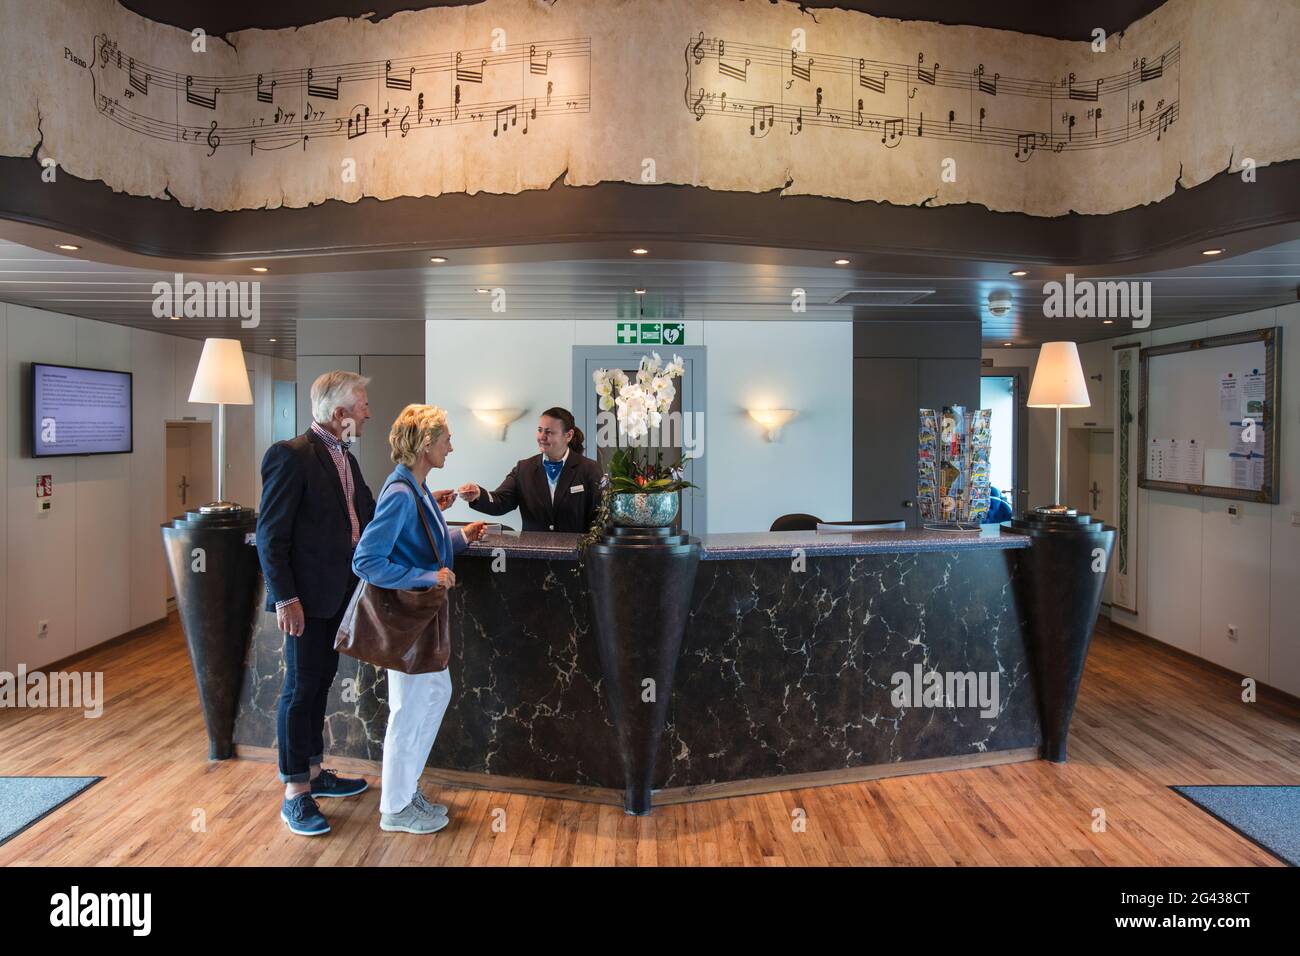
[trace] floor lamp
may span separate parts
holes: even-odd
[[[1078,408],[1091,407],[1087,387],[1075,342],[1066,341],[1044,343],[1041,348],[1027,402],[1027,407],[1056,409],[1055,450],[1055,475],[1053,504],[1040,506],[1036,510],[1043,513],[1057,513],[1068,514],[1074,512],[1062,503],[1061,490],[1061,409],[1066,408]]]
[[[190,403],[218,404],[218,433],[217,500],[201,506],[198,511],[205,513],[242,510],[242,505],[225,500],[226,456],[225,405],[252,405],[253,401],[240,341],[233,339],[209,338],[205,341],[189,397]]]

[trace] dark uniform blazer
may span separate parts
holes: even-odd
[[[600,500],[602,471],[595,461],[570,450],[558,479],[553,504],[541,454],[519,461],[496,490],[488,493],[485,488],[477,499],[469,504],[472,509],[490,515],[502,515],[519,508],[523,531],[549,531],[586,533],[593,521]]]
[[[305,434],[271,445],[262,462],[263,487],[256,534],[258,551],[267,589],[266,611],[274,610],[276,602],[298,597],[306,617],[331,618],[350,596],[353,584],[351,529],[344,490],[336,467],[324,442],[310,428]],[[361,531],[374,516],[375,503],[354,456],[344,451],[353,476],[353,502]]]

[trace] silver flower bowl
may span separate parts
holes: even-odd
[[[672,524],[678,513],[679,496],[677,492],[658,492],[654,493],[619,493],[612,496],[611,513],[615,524],[621,526],[646,527],[666,527]]]

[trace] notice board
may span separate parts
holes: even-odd
[[[1277,416],[1281,397],[1280,360],[1282,328],[1273,327],[1141,349],[1140,358],[1141,392],[1138,418],[1140,431],[1139,486],[1180,493],[1271,503],[1278,501],[1279,467]]]

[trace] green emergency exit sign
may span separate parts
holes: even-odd
[[[618,322],[616,329],[616,343],[623,345],[633,344],[648,345],[684,345],[685,333],[684,323],[650,322]]]

